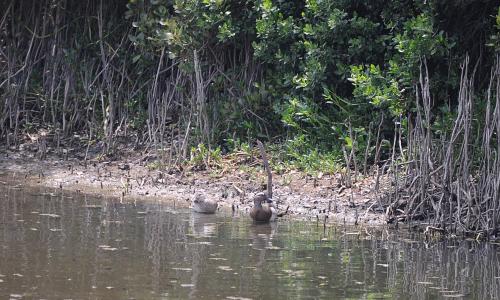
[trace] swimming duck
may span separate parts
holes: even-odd
[[[215,213],[216,209],[217,211],[218,204],[215,200],[207,199],[205,195],[197,193],[194,197],[193,201],[192,202],[192,207],[193,211],[200,213],[211,214]]]
[[[262,223],[267,223],[272,220],[274,221],[276,218],[276,210],[272,204],[271,206],[272,200],[268,198],[266,194],[261,192],[256,195],[253,200],[254,201],[254,205],[250,213],[250,217],[255,221],[253,222]],[[262,206],[263,201],[269,204],[268,206]]]

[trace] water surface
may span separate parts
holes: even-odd
[[[91,197],[59,190],[29,189],[0,184],[0,299],[286,299],[430,299],[451,297],[473,299],[500,299],[499,251],[497,245],[470,241],[442,241],[437,239],[425,242],[417,236],[385,229],[326,227],[315,222],[284,221],[269,225],[253,225],[246,216],[200,215],[155,203],[122,203],[118,200]]]

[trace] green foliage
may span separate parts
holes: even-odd
[[[373,106],[396,115],[403,113],[405,105],[397,77],[388,78],[378,65],[387,56],[394,56],[397,52],[393,44],[395,29],[403,30],[404,22],[398,19],[386,24],[380,20],[380,13],[385,13],[392,8],[380,3],[363,3],[355,6],[349,1],[307,1],[303,7],[299,3],[263,1],[259,4],[256,25],[257,38],[253,45],[256,57],[265,63],[267,68],[266,77],[275,89],[272,93],[279,95],[280,103],[274,104],[275,112],[280,115],[284,125],[298,134],[307,134],[311,142],[330,147],[342,133],[339,124],[349,117],[359,125],[366,126],[370,120],[365,113]],[[407,19],[417,7],[410,5],[407,9],[409,16],[398,16]],[[366,73],[359,63],[373,65]]]
[[[295,169],[303,171],[314,176],[318,172],[329,173],[333,173],[339,169],[341,158],[341,154],[336,150],[325,152],[311,146],[311,141],[308,140],[308,136],[302,134],[296,136],[292,139],[288,140],[284,143],[283,148],[276,152],[282,153],[280,160],[273,163],[273,164],[277,169],[279,171],[283,169]]]
[[[446,44],[446,41],[442,31],[436,33],[430,17],[425,14],[421,14],[405,22],[403,32],[395,36],[394,40],[396,44],[395,47],[402,55],[404,60],[408,63],[416,63],[423,57],[431,57],[437,54],[443,54],[444,49],[442,46]]]
[[[365,99],[375,106],[381,108],[386,108],[394,116],[399,116],[404,112],[402,91],[397,80],[394,78],[387,78],[380,68],[381,67],[373,65],[367,66],[353,66],[351,78],[349,79],[355,87],[353,94],[357,97]]]
[[[136,45],[151,51],[166,48],[170,58],[191,59],[193,50],[200,50],[204,47],[226,46],[253,31],[249,23],[250,18],[245,14],[250,12],[250,1],[196,0],[138,1],[129,1],[127,17],[134,19],[132,26],[137,30],[129,37]]]
[[[227,145],[229,151],[234,152],[242,152],[250,156],[252,155],[252,149],[249,143],[245,142],[243,142],[239,139],[227,139],[226,142],[226,147]]]
[[[489,47],[493,48],[495,52],[499,52],[500,50],[500,6],[499,4],[497,15],[496,13],[495,19],[496,23],[494,27],[493,33],[491,34],[488,42],[486,45]]]
[[[262,66],[262,79],[249,88],[241,87],[245,92],[235,97],[224,91],[241,83],[237,81],[228,82],[226,77],[242,73],[239,65],[222,66],[227,76],[216,76],[210,89],[219,100],[211,104],[211,115],[222,116],[220,135],[227,141],[227,136],[248,139],[260,135],[271,126],[276,136],[284,133],[291,138],[285,144],[291,160],[304,168],[309,168],[321,153],[335,153],[339,158],[341,146],[353,147],[346,120],[355,128],[359,148],[365,147],[369,124],[385,115],[383,129],[385,139],[390,137],[394,120],[405,122],[406,116],[412,113],[414,104],[414,86],[418,79],[422,58],[428,60],[433,76],[433,89],[439,99],[449,99],[455,93],[459,75],[444,64],[460,61],[465,52],[457,49],[464,33],[449,23],[446,13],[449,9],[462,10],[470,4],[444,4],[434,1],[360,1],[338,0],[276,1],[268,0],[242,1],[205,0],[198,1],[130,1],[128,15],[134,18],[135,33],[131,38],[139,46],[149,49],[166,49],[170,57],[189,67],[193,50],[208,49],[215,55],[224,55],[228,50],[237,53],[252,51],[253,60]],[[490,20],[489,46],[496,47],[498,25],[496,20]],[[488,28],[476,21],[470,18],[470,22],[480,28]],[[240,45],[251,45],[250,49]],[[254,118],[261,115],[262,120]]]
[[[202,170],[209,169],[212,167],[219,167],[222,159],[222,152],[220,148],[212,149],[208,148],[205,144],[200,144],[196,147],[192,147],[190,153],[190,157],[189,164],[195,169]]]
[[[359,65],[351,67],[351,77],[348,79],[353,83],[354,87],[353,96],[369,102],[376,107],[389,111],[392,116],[397,117],[404,114],[409,107],[407,99],[412,99],[414,81],[418,80],[420,64],[423,58],[434,58],[438,57],[442,59],[446,55],[448,46],[443,34],[443,32],[434,32],[434,28],[430,17],[425,14],[421,14],[403,23],[403,32],[395,35],[393,39],[393,46],[396,51],[383,67],[384,69],[379,65]]]
[[[194,120],[200,112],[196,110],[196,76],[194,72],[194,54],[196,50],[203,79],[204,101],[211,145],[196,147],[192,157],[194,164],[206,163],[211,149],[224,144],[230,149],[237,149],[249,144],[254,138],[271,139],[283,144],[289,159],[303,169],[323,168],[318,160],[342,161],[342,146],[358,148],[357,153],[365,147],[370,127],[384,116],[381,139],[391,141],[394,121],[403,122],[414,114],[415,92],[422,60],[426,59],[431,76],[432,114],[437,118],[433,128],[437,133],[449,127],[455,109],[460,77],[459,65],[467,53],[477,65],[476,80],[479,90],[484,90],[488,83],[490,68],[500,48],[500,10],[498,1],[426,1],[406,0],[394,1],[310,0],[298,1],[264,0],[152,0],[104,1],[97,4],[86,1],[68,1],[65,8],[36,1],[33,11],[61,12],[61,25],[47,19],[41,27],[35,15],[23,10],[24,1],[13,1],[12,23],[6,32],[12,31],[12,37],[1,39],[11,43],[5,51],[13,65],[1,74],[0,82],[13,81],[1,87],[6,94],[18,99],[37,99],[26,101],[21,120],[26,120],[26,128],[50,120],[56,128],[63,118],[73,120],[68,133],[90,126],[101,131],[105,116],[104,110],[115,100],[115,121],[125,119],[133,129],[140,130],[152,119],[151,112],[161,108],[148,106],[174,84],[179,92],[172,101],[178,109],[172,112],[172,121],[190,123],[190,133],[198,136],[205,134]],[[35,52],[28,50],[34,35],[26,28],[42,28],[58,34],[56,48],[52,36],[35,33],[39,38],[33,40]],[[65,109],[57,97],[64,94],[67,77],[70,98]],[[14,115],[2,118],[2,137],[11,119],[18,118]],[[50,55],[42,49],[54,49]],[[11,111],[2,102],[3,111]],[[349,128],[354,131],[355,139],[350,135]],[[100,23],[99,12],[105,16]],[[179,73],[183,80],[175,81]],[[199,139],[189,140],[196,145]]]

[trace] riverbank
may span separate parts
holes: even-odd
[[[223,156],[217,167],[201,169],[188,166],[180,166],[168,168],[159,167],[160,158],[153,154],[144,151],[121,150],[119,156],[110,157],[88,154],[85,158],[80,151],[56,151],[50,148],[41,160],[35,145],[26,145],[19,150],[8,149],[4,147],[0,149],[0,170],[24,184],[59,188],[93,194],[119,197],[124,201],[153,199],[181,207],[189,207],[194,193],[201,193],[218,200],[220,209],[224,211],[246,214],[253,204],[251,200],[252,196],[266,188],[267,176],[258,158],[239,153]],[[374,225],[386,223],[384,210],[378,203],[384,188],[375,189],[377,180],[375,176],[360,177],[349,187],[345,185],[341,174],[321,174],[313,176],[294,170],[280,174],[273,174],[273,197],[278,206],[278,210],[288,218],[295,217],[350,224],[361,224]]]

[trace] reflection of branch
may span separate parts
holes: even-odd
[[[255,266],[257,270],[262,270],[262,266],[263,266],[265,262],[266,252],[266,248],[268,243],[269,237],[267,234],[261,235],[260,233],[256,233],[254,237],[252,242],[254,246],[259,252],[258,260]]]
[[[263,267],[266,262],[266,254],[268,246],[273,244],[269,242],[272,241],[273,233],[277,223],[274,223],[274,227],[270,224],[266,224],[254,225],[249,229],[251,229],[250,233],[252,238],[252,248],[259,251],[258,261],[255,266],[259,273],[263,271]]]
[[[201,260],[199,251],[200,252],[204,250],[202,249],[196,249],[193,254],[192,259],[192,266],[191,264],[192,271],[191,282],[192,286],[189,293],[189,299],[196,299],[196,296],[198,284],[198,280],[200,272],[200,260]],[[202,245],[197,245],[200,246]]]
[[[264,246],[264,248],[260,250],[258,263],[256,264],[256,268],[260,270],[262,266],[265,262],[265,259],[266,249]]]
[[[269,165],[266,153],[263,145],[261,141],[259,140],[257,140],[257,144],[259,148],[266,171],[268,176],[267,189],[268,197],[271,198],[272,198],[272,174]]]

